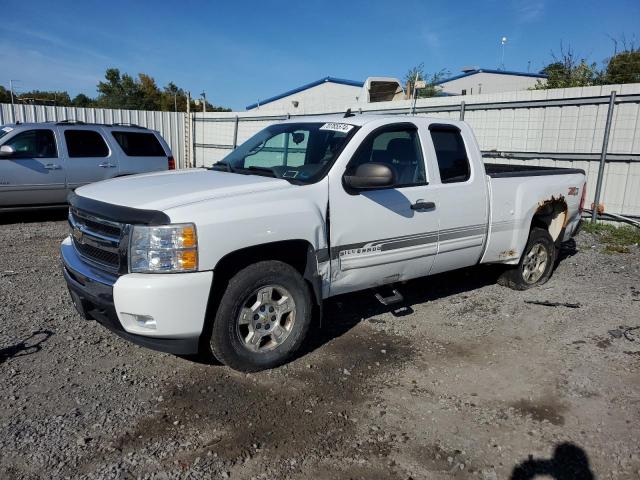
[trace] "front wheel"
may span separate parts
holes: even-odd
[[[553,240],[547,230],[535,226],[531,231],[523,254],[518,265],[507,270],[498,278],[498,283],[504,286],[517,290],[525,290],[534,286],[544,284],[551,276],[555,260],[556,250]]]
[[[209,343],[213,354],[219,361],[236,370],[248,372],[272,368],[288,361],[301,346],[310,327],[312,312],[311,295],[305,281],[296,269],[287,264],[277,261],[263,261],[245,268],[232,277],[218,307],[214,321],[211,338]]]

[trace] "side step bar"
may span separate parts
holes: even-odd
[[[402,302],[404,301],[404,297],[402,295],[395,287],[392,291],[392,295],[384,297],[379,293],[375,294],[376,299],[382,304],[387,306]]]

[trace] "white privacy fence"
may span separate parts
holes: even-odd
[[[400,114],[414,113],[439,118],[457,119],[462,118],[472,126],[488,162],[510,163],[579,168],[584,169],[588,177],[588,205],[593,201],[612,91],[616,91],[600,200],[607,212],[640,215],[640,83],[592,87],[513,92],[507,93],[418,99],[414,110],[412,101],[403,101],[345,105],[343,112],[317,112],[322,113],[343,113],[348,107],[355,113]],[[254,112],[198,113],[192,115],[192,151],[196,166],[208,166],[224,157],[233,147],[268,125],[287,118],[305,117],[296,115],[294,107],[288,115],[258,115]]]
[[[604,86],[419,99],[413,109],[412,101],[403,101],[345,105],[341,112],[316,112],[321,113],[343,113],[348,107],[355,113],[401,114],[412,113],[440,118],[458,119],[462,118],[472,126],[488,162],[512,163],[582,168],[588,175],[588,203],[593,202],[612,90],[616,91],[600,200],[607,212],[640,215],[640,84]],[[192,113],[189,122],[185,113],[22,105],[15,105],[15,119],[22,122],[60,121],[70,119],[99,123],[132,123],[160,131],[171,147],[180,168],[208,166],[221,159],[239,144],[264,127],[287,118],[305,117],[295,113],[295,107],[287,116],[256,112],[232,112]],[[0,110],[0,124],[13,122],[12,105],[2,104]]]
[[[40,122],[70,120],[75,120],[90,123],[113,124],[133,124],[159,131],[170,147],[178,166],[183,169],[189,165],[190,139],[188,132],[189,124],[186,120],[186,114],[182,112],[167,112],[113,109],[47,106],[17,104],[13,106],[9,104],[0,104],[0,124],[20,122]]]

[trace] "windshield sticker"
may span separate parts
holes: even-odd
[[[325,130],[348,133],[354,126],[352,125],[340,123],[327,123],[320,127],[320,130]]]
[[[1,130],[7,133],[12,131],[14,129],[11,127],[3,127]]]
[[[295,178],[298,174],[299,172],[295,170],[288,170],[283,174],[283,178]]]

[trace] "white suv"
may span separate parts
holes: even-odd
[[[134,174],[175,169],[175,162],[169,147],[159,132],[128,124],[101,125],[70,121],[37,123],[19,123],[0,127],[0,210],[40,207],[66,203],[67,194],[82,185],[111,178]]]

